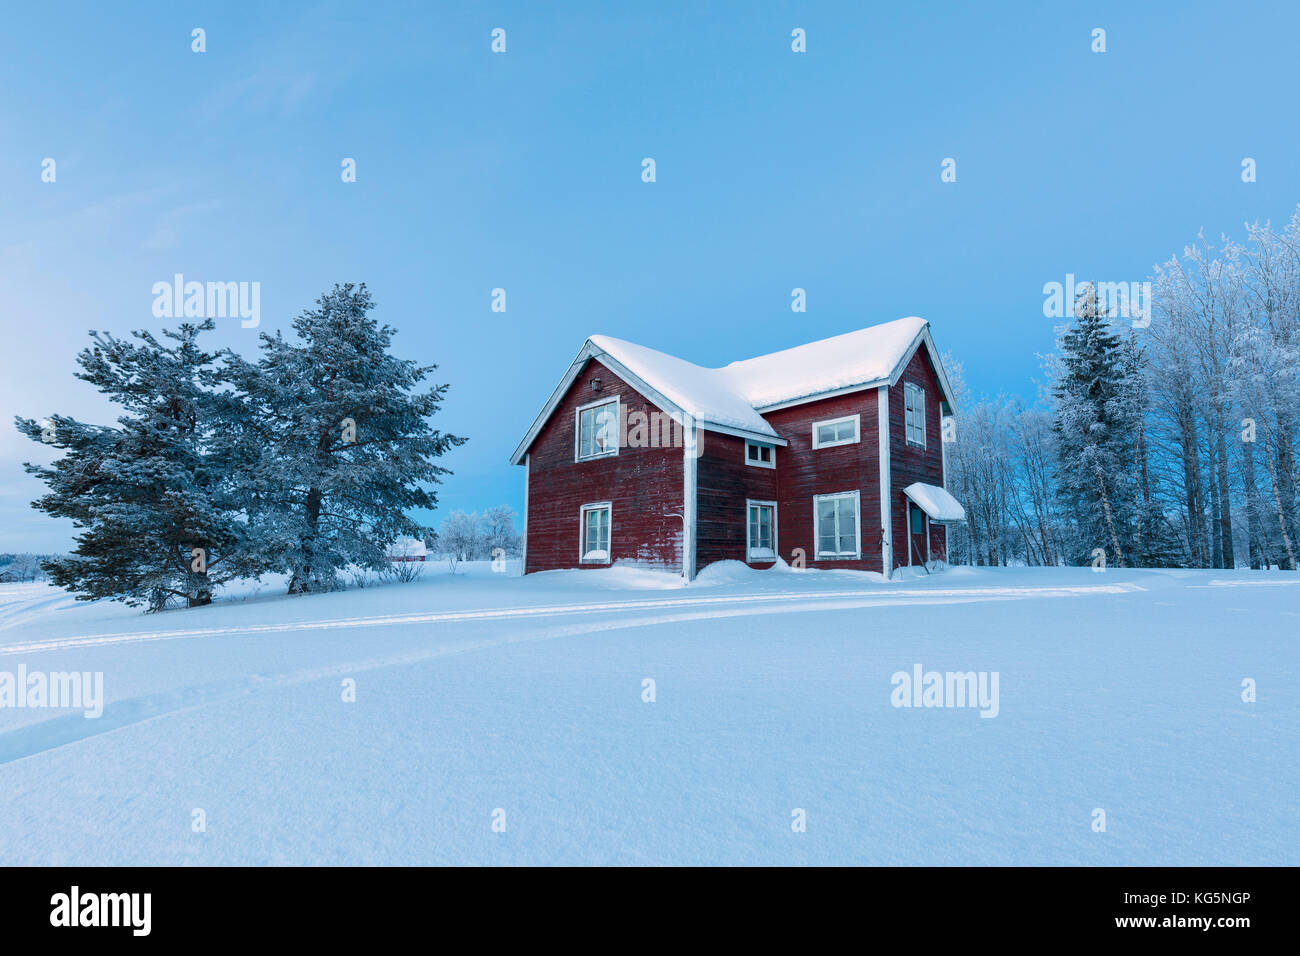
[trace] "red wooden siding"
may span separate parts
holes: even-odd
[[[620,447],[619,455],[575,463],[576,409],[603,398],[621,397],[624,433],[630,412],[663,413],[610,370],[594,360],[579,375],[529,448],[526,573],[547,569],[608,566],[580,563],[580,512],[583,505],[601,501],[611,501],[611,556],[614,561],[626,561],[673,570],[681,569],[682,519],[664,515],[670,512],[683,513],[683,449],[679,447]],[[600,390],[592,391],[592,379],[600,378]]]
[[[890,388],[889,409],[891,444],[891,476],[894,555],[894,567],[920,563],[914,555],[909,559],[911,544],[908,534],[908,501],[902,490],[915,481],[939,486],[943,485],[940,392],[937,377],[925,348],[919,348],[910,361],[896,385]],[[920,386],[925,390],[926,443],[924,448],[906,442],[904,385],[908,381]],[[932,555],[936,538],[932,529],[931,538]],[[939,540],[945,538],[941,530]]]
[[[778,501],[775,543],[779,554],[785,554],[783,515],[777,497],[777,470],[745,464],[746,443],[745,439],[713,432],[705,432],[697,468],[697,497],[696,550],[697,568],[722,559],[748,561],[746,499]],[[753,567],[771,567],[773,561],[754,562]],[[775,448],[778,466],[786,449]]]
[[[870,389],[774,411],[763,415],[778,433],[789,442],[789,447],[777,449],[779,549],[783,558],[791,563],[793,549],[803,549],[807,566],[881,570],[881,539],[877,389]],[[861,560],[816,560],[816,543],[814,539],[814,495],[860,491]],[[858,443],[819,449],[812,449],[812,423],[842,417],[854,414],[861,416]]]

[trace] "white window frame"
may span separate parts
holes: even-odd
[[[750,440],[746,440],[745,444],[744,459],[746,464],[750,466],[763,468],[774,469],[776,465],[775,461],[776,449],[774,445]],[[751,447],[767,448],[770,452],[770,461],[766,462],[750,460],[749,451]]]
[[[860,560],[862,553],[860,490],[832,493],[813,496],[813,506],[814,554],[816,560]],[[852,553],[844,552],[826,553],[820,552],[820,522],[819,505],[822,500],[852,498],[855,503],[855,533],[856,551]]]
[[[923,449],[927,447],[925,411],[926,396],[925,390],[921,385],[911,382],[904,382],[905,439],[908,444],[915,445]],[[913,435],[914,431],[919,431],[919,441]],[[920,402],[918,410],[916,400],[919,395]],[[915,424],[919,416],[919,427]]]
[[[579,562],[587,564],[612,564],[612,503],[608,501],[590,503],[582,505],[580,509],[579,526]],[[608,512],[608,539],[605,559],[587,557],[585,536],[586,528],[586,517],[589,512],[603,510]]]
[[[744,517],[746,532],[746,557],[748,561],[760,561],[775,560],[779,553],[777,540],[778,528],[778,517],[777,501],[746,499]],[[751,524],[749,520],[749,512],[752,507],[770,507],[772,516],[772,546],[769,552],[763,553],[765,549],[755,548],[751,535]]]
[[[617,456],[621,442],[621,434],[616,434],[613,449],[585,456],[581,456],[581,427],[582,413],[594,408],[612,403],[615,408],[616,433],[621,431],[622,422],[621,395],[616,395],[611,398],[607,396],[580,406],[575,411],[575,427],[574,462],[581,462]]]
[[[861,429],[860,414],[847,415],[831,419],[816,421],[812,423],[812,448],[816,449],[843,446],[858,443],[861,437]],[[847,421],[852,421],[854,425],[854,436],[850,439],[842,439],[826,443],[819,442],[818,433],[820,428],[829,425],[838,425]]]

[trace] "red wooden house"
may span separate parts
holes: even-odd
[[[953,414],[953,398],[926,320],[910,317],[713,369],[605,335],[588,339],[511,457],[525,468],[524,571],[607,566],[615,562],[679,570],[688,578],[710,563],[729,558],[768,568],[780,558],[794,565],[885,571],[947,557],[947,522],[964,520],[964,511],[945,489],[944,419]]]

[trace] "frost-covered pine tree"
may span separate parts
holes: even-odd
[[[53,516],[71,519],[80,530],[73,556],[48,560],[44,565],[54,583],[77,593],[79,600],[110,598],[158,611],[176,599],[193,606],[210,603],[215,586],[248,570],[240,561],[244,537],[228,467],[209,447],[231,409],[212,387],[222,378],[213,354],[200,349],[198,335],[214,327],[212,320],[161,333],[173,344],[164,344],[147,331],[132,332],[134,342],[92,332],[94,344],[78,354],[79,378],[93,384],[124,409],[115,426],[98,426],[57,414],[43,421],[17,418],[17,428],[29,437],[66,452],[50,466],[26,464],[26,470],[44,481],[50,490],[32,506]]]
[[[290,573],[289,594],[336,589],[337,571],[350,565],[385,568],[385,546],[400,536],[422,536],[423,530],[407,513],[437,506],[432,488],[447,471],[434,460],[466,439],[434,430],[428,421],[440,407],[447,385],[414,391],[436,366],[421,366],[388,353],[394,330],[370,317],[373,302],[365,285],[336,285],[293,321],[296,340],[262,334],[262,356],[255,364],[230,353],[226,356],[231,375],[252,413],[231,441],[238,446],[242,487],[259,558]]]
[[[1094,287],[1084,288],[1075,309],[1075,319],[1060,337],[1053,384],[1054,422],[1058,460],[1057,485],[1064,507],[1072,515],[1077,532],[1074,560],[1085,564],[1094,549],[1104,548],[1108,562],[1124,567],[1135,561],[1132,545],[1136,509],[1134,451],[1137,445],[1134,425],[1141,412],[1133,407],[1134,395],[1120,338],[1116,335],[1100,305]]]

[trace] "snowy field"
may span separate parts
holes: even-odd
[[[203,608],[150,616],[114,604],[79,604],[47,585],[0,585],[0,673],[103,672],[103,715],[29,706],[0,708],[0,861],[6,864],[1300,864],[1300,576],[1275,572],[961,569],[889,582],[861,572],[761,572],[716,565],[688,588],[671,576],[620,569],[519,576],[431,562],[420,581],[286,600],[272,584]],[[984,718],[979,707],[897,707],[893,674],[923,670],[998,673],[997,716]],[[1256,681],[1257,701],[1242,701],[1244,679]],[[1093,832],[1094,809],[1105,810],[1106,832]],[[791,828],[796,808],[806,814],[806,833]],[[643,701],[644,680],[654,680],[654,702]]]

